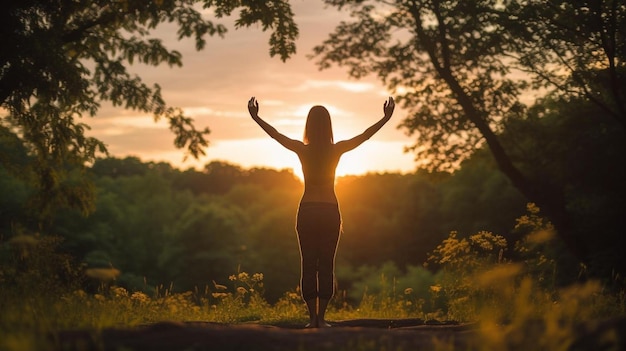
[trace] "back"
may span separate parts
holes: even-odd
[[[334,191],[335,172],[341,155],[337,150],[334,144],[330,144],[323,146],[306,145],[297,153],[301,163],[304,177],[305,190],[303,197],[303,201],[311,201],[336,202]]]

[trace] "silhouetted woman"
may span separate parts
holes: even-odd
[[[298,208],[296,229],[299,241],[301,257],[301,292],[309,312],[310,322],[306,327],[328,327],[325,318],[326,309],[334,291],[334,267],[335,255],[341,229],[341,218],[334,188],[336,167],[342,154],[355,148],[374,135],[392,116],[395,104],[391,97],[383,105],[384,116],[362,133],[350,139],[334,143],[330,113],[322,106],[315,106],[310,109],[305,126],[303,141],[291,139],[280,133],[273,127],[259,117],[259,104],[253,96],[248,103],[248,109],[251,116],[267,134],[286,148],[296,153],[301,163],[304,179],[304,191]]]

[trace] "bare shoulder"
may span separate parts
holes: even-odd
[[[351,150],[352,150],[357,147],[367,139],[362,136],[364,135],[359,135],[355,137],[350,139],[340,141],[334,144],[334,149],[338,154],[342,154]]]

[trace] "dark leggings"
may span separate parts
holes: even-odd
[[[307,301],[318,297],[322,299],[330,299],[334,292],[334,267],[335,255],[341,229],[341,218],[338,205],[333,203],[315,202],[302,202],[298,209],[296,230],[298,234],[301,256],[301,290],[303,299]]]

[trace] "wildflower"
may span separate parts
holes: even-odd
[[[299,295],[296,293],[291,292],[289,293],[288,294],[288,298],[292,299],[296,300],[294,299],[299,299]]]
[[[410,288],[406,288],[404,291],[404,294],[407,295],[409,295],[413,293],[413,289],[409,287]]]
[[[494,246],[501,248],[507,247],[506,239],[499,235],[494,235],[492,232],[482,231],[477,234],[470,236],[470,240],[476,245],[485,251],[490,251],[494,250]]]
[[[236,281],[237,279],[238,278],[234,275],[230,275],[229,278],[230,281]]]
[[[238,274],[238,279],[241,281],[246,281],[250,278],[249,277],[248,273],[244,272],[242,272]]]
[[[435,286],[430,286],[430,290],[435,293],[439,293],[440,292],[442,287],[439,285],[433,285]]]
[[[112,286],[111,291],[115,297],[116,298],[120,298],[129,296],[127,290],[122,287],[113,287]]]
[[[143,304],[149,302],[150,298],[145,294],[142,292],[134,292],[130,297],[131,300],[140,304]]]
[[[262,273],[255,273],[254,275],[253,273],[252,279],[254,282],[258,282],[262,281],[264,277]]]
[[[237,293],[242,294],[242,295],[247,293],[247,290],[243,287],[237,287]]]

